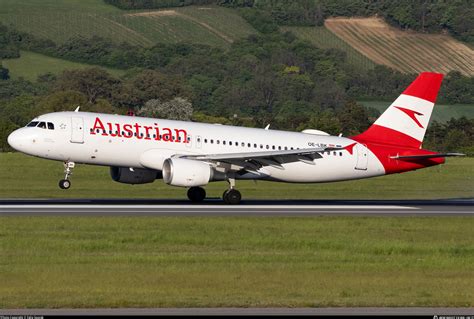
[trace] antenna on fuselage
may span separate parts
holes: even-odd
[[[265,130],[268,130],[270,126],[270,124],[268,124],[265,128]]]
[[[77,106],[77,107],[74,112],[79,112],[80,106]]]

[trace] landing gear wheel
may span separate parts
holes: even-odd
[[[62,189],[69,189],[71,185],[71,182],[68,180],[64,179],[59,181],[59,187]]]
[[[198,202],[202,202],[206,197],[206,191],[201,187],[192,187],[188,189],[187,195],[190,201],[197,203]]]
[[[236,205],[240,203],[241,199],[241,194],[238,190],[234,189],[231,189],[224,192],[223,197],[224,202],[227,204],[232,205]]]

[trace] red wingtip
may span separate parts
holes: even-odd
[[[415,79],[403,93],[404,94],[416,97],[435,103],[441,84],[444,75],[439,73],[427,72],[423,72]]]

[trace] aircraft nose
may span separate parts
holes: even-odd
[[[21,128],[14,131],[9,135],[7,140],[9,145],[16,150],[22,152],[27,152],[28,147],[32,145],[32,144],[36,142],[36,135],[29,132],[25,131],[25,128]]]

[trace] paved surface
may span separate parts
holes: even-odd
[[[287,201],[247,201],[237,206],[224,205],[220,200],[210,200],[198,205],[189,203],[185,201],[161,200],[126,200],[107,199],[91,200],[83,199],[61,200],[0,200],[0,216],[53,216],[57,215],[64,216],[320,216],[325,215],[374,216],[474,216],[474,200],[424,201]]]
[[[0,310],[0,315],[406,315],[453,316],[474,316],[474,308],[422,308],[418,307],[402,308],[360,308],[133,308],[111,309],[24,309]]]

